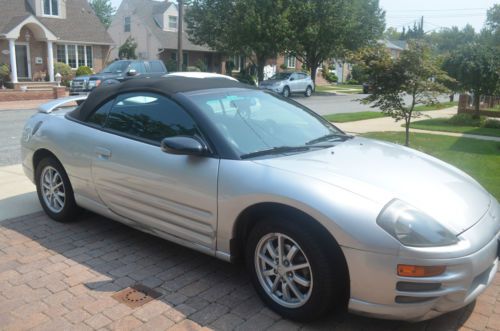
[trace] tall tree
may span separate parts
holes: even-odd
[[[311,71],[311,76],[315,82],[317,69],[324,60],[332,57],[343,58],[346,52],[356,50],[381,37],[385,28],[385,13],[380,9],[378,0],[289,0],[291,4],[289,17],[290,27],[290,40],[289,47],[300,61],[304,63]]]
[[[442,67],[447,71],[449,75],[457,80],[462,90],[473,92],[474,100],[473,100],[475,111],[474,118],[480,118],[480,97],[483,95],[493,95],[500,83],[500,56],[497,50],[492,45],[472,43],[463,46],[449,55],[445,60]]]
[[[115,12],[115,8],[111,5],[111,0],[90,0],[89,2],[96,15],[97,15],[100,20],[105,26],[107,28],[111,25],[112,19]]]
[[[359,64],[365,68],[370,83],[374,86],[372,94],[362,100],[363,103],[369,104],[374,108],[379,108],[397,121],[404,120],[406,136],[405,144],[409,147],[409,131],[412,118],[421,115],[414,110],[417,104],[427,105],[437,103],[437,95],[449,91],[443,83],[451,79],[439,67],[431,55],[430,48],[423,43],[412,41],[408,49],[402,52],[400,57],[393,59],[387,51],[379,47],[365,49],[359,52],[356,57]]]
[[[287,40],[289,32],[288,11],[287,0],[241,0],[237,1],[217,0],[192,0],[189,9],[186,13],[187,30],[192,41],[197,44],[206,44],[212,48],[229,55],[244,55],[257,66],[258,78],[261,82],[264,77],[264,67],[267,60],[286,50]]]
[[[463,45],[474,42],[476,35],[474,28],[469,24],[464,27],[461,31],[458,27],[454,26],[450,28],[444,28],[439,30],[432,33],[426,38],[432,46],[436,54],[441,54],[439,55],[447,54],[455,50]]]

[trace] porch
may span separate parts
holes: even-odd
[[[17,24],[7,33],[0,35],[0,46],[1,52],[0,63],[6,63],[10,68],[10,86],[20,88],[24,82],[55,82],[54,71],[54,47],[57,37],[34,17],[29,16]]]

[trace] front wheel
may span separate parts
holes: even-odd
[[[283,96],[286,98],[290,97],[291,91],[290,93],[290,89],[287,85],[285,88],[284,86],[283,92]]]
[[[325,245],[318,237],[316,232],[304,225],[289,219],[284,220],[274,217],[263,221],[256,225],[249,237],[246,254],[247,266],[251,272],[253,284],[262,300],[273,310],[286,318],[302,322],[314,320],[323,316],[335,308],[345,308],[345,276],[344,264],[336,260],[336,255],[329,252],[330,245]]]
[[[37,192],[39,200],[45,212],[53,219],[59,222],[69,222],[74,220],[79,210],[74,198],[73,191],[68,177],[62,165],[54,157],[47,157],[39,162],[36,168],[35,175]]]

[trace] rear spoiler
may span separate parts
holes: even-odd
[[[43,104],[38,107],[38,111],[42,113],[48,114],[55,110],[56,109],[66,104],[73,102],[86,100],[88,96],[86,95],[78,95],[76,96],[71,96],[58,99],[56,99],[47,103]]]

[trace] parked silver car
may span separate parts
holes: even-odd
[[[391,319],[423,320],[463,307],[475,299],[492,281],[497,270],[498,240],[500,225],[500,206],[496,199],[470,177],[456,168],[420,152],[392,144],[348,135],[300,104],[225,78],[172,76],[156,79],[138,79],[96,89],[82,105],[73,110],[57,109],[65,102],[86,97],[54,101],[41,107],[39,112],[26,123],[22,139],[22,156],[25,173],[36,185],[40,202],[48,215],[58,222],[69,222],[76,218],[80,207],[227,261],[244,258],[258,294],[274,311],[288,318],[302,321],[313,320],[335,309]]]
[[[309,75],[305,73],[301,72],[284,72],[275,74],[272,78],[259,83],[259,87],[263,89],[270,90],[277,93],[281,94],[285,97],[289,97],[293,93],[303,93],[306,97],[310,97],[314,89],[314,83]]]

